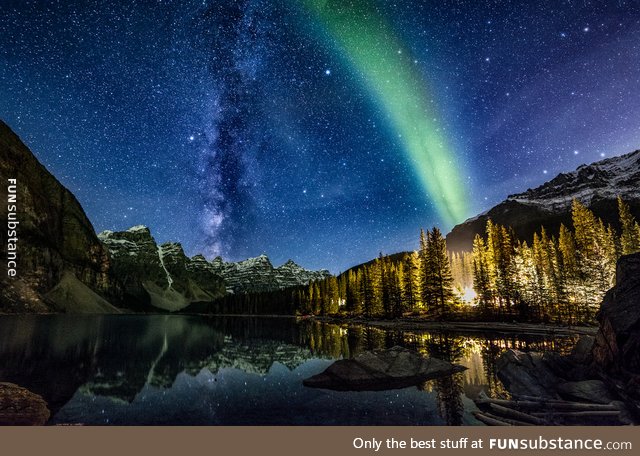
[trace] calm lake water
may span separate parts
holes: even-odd
[[[166,316],[59,316],[0,316],[0,381],[16,383],[42,395],[52,410],[51,424],[65,423],[139,425],[462,425],[479,424],[470,412],[476,409],[471,399],[482,389],[492,396],[502,390],[495,376],[495,359],[507,348],[568,351],[577,338],[512,335],[463,334],[450,332],[385,330],[364,326],[337,325],[315,321],[297,321],[293,318]],[[392,347],[396,344],[469,367],[463,373],[404,389],[374,392],[339,392],[303,387],[302,380],[322,371],[336,359],[352,357],[367,350]]]

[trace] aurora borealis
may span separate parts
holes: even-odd
[[[235,261],[266,252],[276,266],[291,258],[307,268],[328,268],[335,272],[383,254],[416,248],[418,229],[439,225],[445,233],[457,222],[486,210],[509,195],[536,186],[563,172],[606,156],[619,155],[640,147],[637,107],[640,103],[640,6],[637,2],[453,1],[398,2],[379,0],[166,0],[154,2],[43,1],[3,1],[0,28],[0,115],[20,136],[47,168],[78,197],[97,231],[147,224],[159,242],[180,241],[189,256],[199,252]]]
[[[362,81],[388,116],[391,127],[415,168],[416,174],[444,221],[451,225],[463,221],[467,213],[465,197],[466,189],[462,184],[457,167],[453,162],[458,159],[449,147],[435,110],[426,100],[428,88],[415,69],[415,62],[404,45],[399,41],[382,18],[378,14],[371,2],[361,0],[331,4],[326,0],[309,0],[305,2],[316,15],[345,54],[347,59],[362,76]]]

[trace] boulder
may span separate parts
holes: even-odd
[[[386,350],[378,350],[366,352],[351,359],[336,361],[324,371],[303,381],[304,386],[342,391],[377,391],[402,388],[418,385],[428,380],[450,375],[465,370],[465,367],[434,358],[425,357],[414,351],[397,346]]]
[[[11,383],[0,383],[0,425],[43,425],[48,421],[50,414],[47,404],[42,397],[26,389]]]
[[[594,364],[602,371],[611,376],[640,377],[640,253],[630,255],[624,256],[618,261],[616,275],[616,285],[606,294],[598,314],[599,328],[592,352]]]
[[[563,381],[554,372],[556,357],[548,358],[554,354],[534,352],[527,353],[511,349],[502,354],[497,361],[497,375],[508,391],[512,394],[520,396],[534,396],[542,398],[557,398],[556,386]]]
[[[605,384],[600,380],[583,380],[585,381],[571,382],[566,382],[558,385],[557,390],[561,397],[565,399],[577,401],[584,401],[596,403],[607,404],[611,403],[614,400],[611,396]]]
[[[582,335],[572,350],[569,356],[572,361],[577,364],[582,365],[587,365],[591,363],[592,359],[592,352],[595,339],[593,336],[587,335]]]

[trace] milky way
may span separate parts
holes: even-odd
[[[487,209],[506,197],[585,163],[640,148],[640,39],[640,6],[638,2],[456,1],[419,2],[310,0],[103,2],[78,0],[61,2],[5,1],[0,7],[0,114],[55,176],[77,196],[98,231],[147,224],[159,242],[179,240],[189,255],[201,252],[236,260],[267,253],[276,265],[292,258],[307,268],[327,267],[335,272],[379,254],[416,248],[418,228],[439,225],[445,232],[456,222]]]

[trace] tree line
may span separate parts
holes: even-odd
[[[381,255],[374,261],[341,274],[289,291],[292,304],[298,314],[363,316],[369,318],[396,318],[410,313],[436,319],[470,318],[488,320],[510,320],[572,324],[592,322],[597,308],[607,290],[613,286],[616,262],[620,256],[640,251],[640,228],[623,199],[618,198],[620,231],[606,224],[578,200],[572,202],[572,227],[561,225],[558,233],[550,234],[543,228],[535,234],[531,243],[518,239],[510,228],[487,221],[485,234],[475,236],[472,252],[448,253],[445,239],[438,228],[420,232],[418,251],[403,254],[399,259]]]

